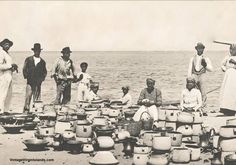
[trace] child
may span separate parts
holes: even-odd
[[[87,73],[86,72],[88,65],[86,62],[83,62],[80,64],[81,72],[77,74],[77,80],[76,78],[75,82],[79,82],[78,87],[78,98],[77,96],[78,102],[82,101],[85,101],[86,97],[87,93],[88,94],[91,81],[92,82],[91,78],[92,79],[90,75]]]

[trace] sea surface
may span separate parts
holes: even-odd
[[[74,52],[71,54],[71,58],[74,62],[76,69],[76,73],[80,71],[80,67],[79,66],[81,62],[86,62],[89,64],[87,72],[92,76],[93,80],[100,83],[99,95],[105,98],[116,99],[122,96],[121,86],[126,85],[130,85],[130,93],[133,98],[133,103],[136,103],[141,90],[146,87],[146,78],[152,78],[156,80],[156,87],[162,91],[163,100],[179,100],[182,89],[185,87],[185,82],[190,58],[195,54],[195,52],[181,51],[155,51],[153,52],[149,51],[137,52],[133,51],[123,52],[91,52],[88,51],[84,52]],[[23,109],[25,94],[26,81],[23,77],[22,70],[25,58],[33,54],[30,51],[28,52],[11,52],[14,61],[19,67],[19,73],[14,73],[13,84],[13,89],[12,110],[16,112],[21,112]],[[55,99],[56,91],[56,86],[54,80],[50,76],[52,67],[57,58],[61,57],[61,53],[52,51],[48,52],[43,51],[41,57],[46,60],[47,65],[48,75],[42,85],[42,100],[46,103],[50,103]],[[207,92],[220,86],[222,82],[224,74],[220,68],[222,59],[229,53],[226,51],[211,51],[203,53],[211,59],[215,71],[207,73]],[[219,110],[219,89],[213,92],[208,94],[207,107],[210,110]],[[76,103],[77,95],[77,84],[72,84],[72,98],[71,103]]]

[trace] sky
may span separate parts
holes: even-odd
[[[197,42],[202,42],[206,45],[206,50],[228,50],[228,46],[213,44],[212,41],[215,40],[236,43],[236,2],[232,1],[172,1],[76,1],[38,1],[34,2],[26,1],[0,1],[0,8],[1,21],[0,32],[0,40],[7,38],[11,39],[15,43],[11,50],[20,51],[29,51],[35,42],[39,42],[45,50],[57,51],[66,46],[70,46],[73,51],[146,51],[193,50]]]

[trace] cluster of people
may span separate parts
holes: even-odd
[[[73,61],[69,58],[72,52],[69,47],[64,47],[61,52],[63,54],[58,58],[53,66],[51,76],[55,81],[57,89],[56,98],[53,104],[66,104],[70,102],[71,98],[71,83],[78,83],[78,93],[77,98],[78,102],[89,101],[101,99],[98,95],[99,83],[93,81],[91,76],[87,73],[88,63],[84,62],[80,63],[81,72],[75,74],[75,67]],[[202,55],[203,54],[205,47],[202,43],[198,43],[195,47],[197,54],[190,59],[188,71],[188,76],[186,82],[186,88],[181,92],[180,107],[182,110],[191,111],[189,110],[205,112],[204,108],[206,104],[207,97],[206,88],[206,72],[214,70],[213,69],[210,59]],[[31,56],[26,58],[23,67],[23,76],[27,81],[25,103],[24,108],[24,112],[28,112],[32,101],[36,101],[41,99],[41,85],[47,75],[46,62],[40,56],[42,49],[40,43],[35,43],[32,50],[35,53]],[[0,113],[8,112],[11,98],[12,88],[12,75],[14,72],[18,72],[18,66],[14,64],[12,58],[9,53],[9,49],[13,46],[13,42],[8,39],[4,39],[0,44],[2,48],[0,51]],[[235,92],[231,92],[236,88],[236,45],[230,45],[230,55],[225,58],[222,64],[222,69],[225,73],[225,78],[224,78],[221,90],[221,97],[220,107],[223,112],[235,113],[236,109],[236,96]],[[141,92],[137,104],[141,106],[134,116],[134,120],[138,121],[146,111],[154,120],[154,124],[158,119],[158,109],[162,104],[162,98],[161,91],[155,87],[155,80],[148,78],[146,81],[147,88],[144,88]],[[123,95],[120,102],[127,108],[132,105],[132,98],[129,92],[129,86],[122,86]]]

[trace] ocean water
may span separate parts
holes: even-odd
[[[186,77],[190,58],[195,54],[195,52],[181,51],[174,52],[174,51],[162,51],[155,52],[145,51],[143,52],[74,52],[71,54],[71,58],[74,62],[76,69],[76,73],[80,71],[80,67],[79,66],[81,62],[86,62],[89,64],[87,72],[92,76],[94,81],[98,81],[100,84],[99,95],[105,98],[112,98],[110,99],[120,98],[122,94],[121,87],[124,85],[130,85],[130,93],[133,98],[133,103],[136,103],[140,92],[146,85],[145,80],[149,77],[156,80],[156,87],[162,91],[163,100],[179,100],[180,94],[185,85],[185,81]],[[19,67],[19,74],[15,73],[13,79],[13,89],[12,110],[20,113],[23,109],[25,94],[26,81],[23,77],[22,72],[22,68],[26,57],[32,55],[32,52],[11,52],[14,61]],[[52,66],[56,59],[61,56],[61,52],[47,52],[43,51],[41,57],[46,60],[47,65],[48,75],[42,85],[42,100],[46,103],[52,102],[55,98],[56,92],[56,88],[54,80],[50,78]],[[223,72],[220,70],[221,62],[228,53],[227,51],[211,51],[205,52],[205,56],[208,56],[211,60],[215,71],[207,73],[207,90],[209,91],[221,85],[223,78]],[[208,94],[207,106],[210,110],[214,110],[218,111],[219,107],[219,90],[218,90]],[[72,84],[72,98],[71,103],[75,103],[77,98],[77,84]]]

